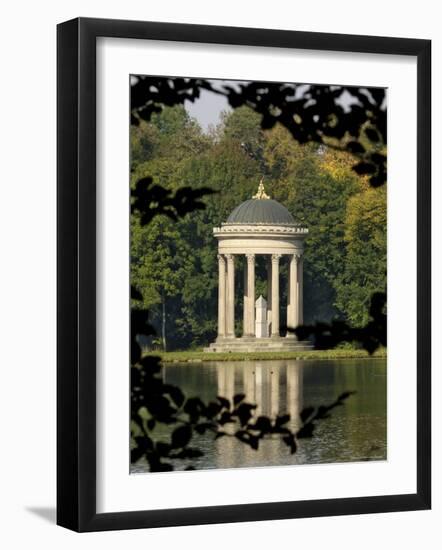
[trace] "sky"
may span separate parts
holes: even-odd
[[[204,131],[207,131],[210,125],[216,126],[220,121],[221,113],[224,111],[231,111],[232,109],[229,105],[226,97],[203,89],[200,93],[200,98],[194,102],[186,101],[185,103],[185,107],[187,111],[192,117],[196,118],[198,122]],[[214,89],[219,89],[224,85],[240,90],[238,84],[246,83],[246,81],[224,80],[220,79],[218,80],[210,80],[208,81]]]
[[[220,116],[223,110],[231,110],[225,97],[214,93],[203,90],[200,95],[200,98],[194,102],[186,101],[185,103],[185,107],[190,116],[195,117],[204,131],[207,131],[210,124],[216,126],[220,121]]]

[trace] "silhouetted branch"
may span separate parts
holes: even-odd
[[[261,127],[268,130],[280,122],[299,143],[313,142],[326,145],[350,153],[359,160],[353,168],[359,175],[368,175],[371,186],[376,187],[385,184],[387,176],[387,162],[386,155],[381,149],[387,145],[387,120],[385,89],[370,89],[345,86],[331,86],[277,83],[273,82],[253,82],[217,87],[207,80],[201,79],[137,76],[131,91],[131,119],[133,124],[137,124],[139,119],[149,121],[153,113],[161,111],[163,106],[170,106],[182,104],[187,100],[192,102],[199,98],[201,89],[225,96],[231,107],[235,108],[246,105],[262,116]]]
[[[372,355],[379,347],[387,345],[387,318],[385,310],[386,302],[386,294],[377,292],[372,295],[369,313],[372,319],[363,327],[355,328],[342,321],[334,321],[331,323],[317,323],[314,325],[305,325],[292,329],[286,329],[295,333],[299,340],[304,340],[312,336],[314,340],[315,349],[331,349],[344,342],[359,344]]]
[[[206,187],[194,189],[188,186],[181,187],[174,192],[154,183],[152,177],[146,177],[139,180],[131,194],[132,197],[131,208],[132,213],[136,212],[140,212],[140,225],[146,225],[152,220],[154,216],[162,214],[167,216],[174,221],[192,211],[205,209],[205,205],[201,198],[215,193],[215,190]]]

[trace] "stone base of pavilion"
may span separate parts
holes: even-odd
[[[223,353],[230,352],[288,352],[304,351],[313,349],[312,344],[308,341],[299,341],[292,337],[277,337],[257,338],[253,337],[227,338],[219,338],[208,347],[204,348],[204,352],[219,352]]]

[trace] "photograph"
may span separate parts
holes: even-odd
[[[387,460],[387,173],[387,89],[329,84],[246,81],[132,74],[130,78],[130,155],[128,200],[130,204],[131,375],[130,474],[173,471],[287,466]]]
[[[3,519],[0,546],[8,550],[30,550],[42,541],[46,550],[95,550],[100,543],[110,550],[137,545],[163,550],[268,550],[286,544],[329,550],[389,548],[433,550],[441,537],[442,513],[441,438],[442,337],[442,248],[436,239],[442,232],[442,184],[441,102],[442,86],[442,36],[436,2],[400,5],[374,0],[363,9],[348,0],[293,3],[224,2],[218,5],[200,1],[128,2],[25,0],[5,5],[2,33],[3,104],[2,213],[2,357],[3,361],[1,502]]]

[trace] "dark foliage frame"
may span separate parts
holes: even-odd
[[[58,299],[57,462],[57,524],[78,531],[90,531],[325,516],[429,509],[431,505],[431,421],[430,250],[431,76],[431,42],[426,40],[209,26],[80,18],[58,25],[58,59],[57,63],[58,161]],[[417,416],[417,493],[413,494],[201,507],[109,513],[96,513],[96,241],[93,237],[96,233],[96,41],[98,37],[144,39],[346,52],[404,55],[417,58]]]

